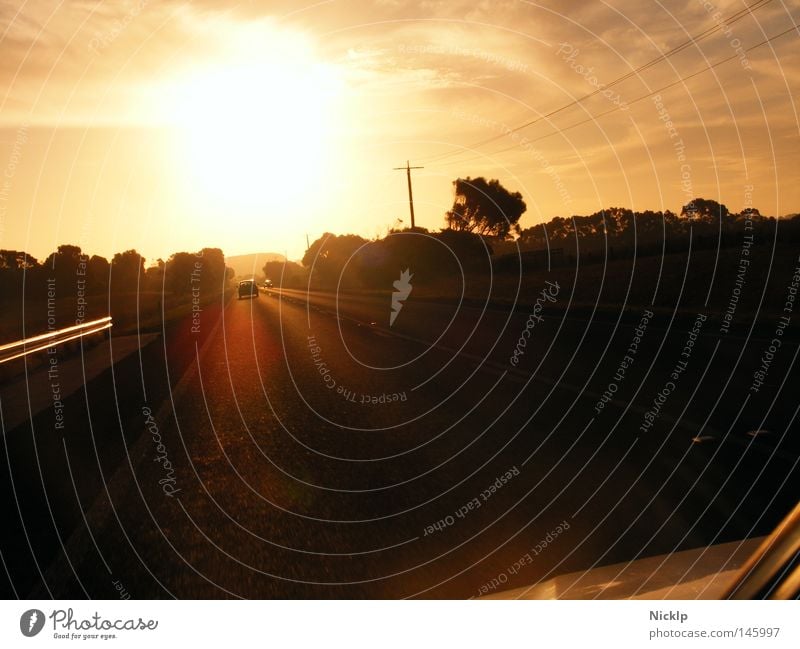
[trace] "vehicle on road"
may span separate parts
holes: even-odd
[[[268,289],[273,287],[273,283],[272,280],[268,279],[266,279],[263,283],[263,288]]]
[[[246,280],[239,282],[238,289],[238,299],[242,299],[244,297],[258,297],[259,293],[259,288],[255,281],[251,279],[252,280]]]

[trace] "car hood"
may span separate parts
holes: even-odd
[[[645,558],[630,562],[614,564],[579,572],[570,573],[524,587],[491,594],[480,599],[528,599],[535,600],[568,599],[719,599],[748,557],[754,553],[765,537],[760,537]]]

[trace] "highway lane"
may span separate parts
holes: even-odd
[[[527,296],[513,313],[488,303],[479,305],[413,299],[391,329],[386,325],[390,293],[372,295],[288,290],[271,292],[300,305],[308,304],[311,310],[347,318],[363,326],[373,325],[376,329],[467,357],[478,364],[509,372],[523,381],[531,379],[543,385],[570,387],[576,394],[600,398],[612,382],[616,391],[606,397],[642,415],[675,368],[677,360],[686,359],[688,380],[677,382],[674,399],[661,410],[660,419],[694,435],[735,433],[733,443],[743,440],[743,433],[758,427],[781,429],[791,418],[795,405],[790,398],[771,403],[788,375],[798,347],[797,334],[789,329],[769,374],[757,393],[750,390],[755,372],[761,369],[763,355],[773,343],[775,324],[763,319],[751,327],[741,327],[739,332],[720,335],[718,319],[709,314],[651,312],[645,307],[625,313],[573,309],[563,286],[551,301],[542,303],[547,322],[535,322],[529,336],[524,334],[536,304]],[[751,406],[733,422],[727,402],[734,394],[737,400],[746,397]],[[510,363],[522,336],[525,344],[517,365]],[[690,399],[700,378],[705,380],[700,399]],[[718,407],[710,410],[708,398],[721,396]],[[614,380],[625,361],[628,366],[621,380]],[[640,385],[638,377],[653,384]],[[698,314],[707,318],[699,323]]]
[[[335,299],[273,292],[254,300],[232,300],[218,323],[206,322],[195,360],[164,403],[141,414],[139,440],[131,449],[131,462],[108,480],[108,498],[94,505],[67,544],[72,562],[56,561],[47,576],[55,595],[109,596],[115,579],[134,597],[471,597],[548,537],[545,549],[503,584],[506,588],[589,567],[762,533],[778,520],[793,496],[789,487],[796,456],[778,436],[791,408],[782,398],[769,414],[777,425],[771,441],[747,439],[733,393],[743,390],[741,371],[728,386],[712,430],[731,433],[719,443],[693,444],[694,426],[722,387],[739,348],[735,342],[700,346],[650,435],[637,434],[648,397],[629,407],[631,393],[656,394],[685,344],[685,328],[667,336],[654,325],[642,338],[635,363],[599,415],[594,408],[628,348],[636,323],[601,322],[591,327],[545,306],[516,369],[508,361],[529,316],[409,300],[392,329],[378,322],[388,317],[389,302],[381,296]]]

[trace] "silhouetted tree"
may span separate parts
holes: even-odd
[[[485,238],[473,233],[445,229],[431,236],[442,242],[450,252],[458,258],[463,266],[470,266],[482,263],[492,254],[492,244]]]
[[[107,259],[101,256],[93,255],[88,259],[86,274],[87,278],[88,290],[94,293],[104,292],[108,289],[110,265]]]
[[[0,250],[0,270],[10,270],[14,271],[30,269],[39,265],[38,261],[33,257],[24,251],[8,250]]]
[[[163,259],[159,258],[146,268],[145,273],[145,282],[148,289],[158,291],[162,290],[165,268],[166,265]]]
[[[86,263],[87,259],[79,246],[65,244],[58,246],[57,251],[50,254],[39,269],[38,276],[32,284],[33,294],[41,298],[53,294],[59,299],[74,296],[78,287],[78,282],[81,278],[78,273],[79,264]]]
[[[201,262],[199,275],[195,275],[199,282],[202,291],[207,295],[220,292],[224,289],[226,278],[226,268],[224,254],[222,250],[218,248],[203,248],[200,252],[195,254]]]
[[[225,289],[225,285],[233,276],[233,270],[226,267],[224,254],[220,248],[204,248],[196,253],[181,252],[173,253],[163,267],[163,271],[160,267],[153,270],[154,276],[164,272],[164,285],[167,290],[177,294],[187,294],[193,291],[199,291],[203,294],[204,298],[219,293]]]
[[[271,280],[276,287],[295,288],[302,288],[305,284],[308,275],[308,271],[300,265],[294,262],[288,261],[284,262],[280,261],[270,261],[265,263],[262,270],[266,278]]]
[[[82,257],[82,249],[78,246],[67,244],[58,246],[57,251],[50,254],[42,265],[45,270],[56,276],[74,281],[76,271]]]
[[[115,290],[122,292],[136,292],[144,278],[144,258],[135,250],[131,249],[114,255],[111,262],[110,281]]]
[[[40,267],[38,262],[35,258],[23,251],[9,250],[0,250],[0,302],[9,302],[20,298],[23,288],[23,279],[30,281],[35,280],[37,272]]]
[[[195,254],[186,252],[178,252],[171,255],[165,266],[165,272],[164,283],[167,290],[177,294],[183,294],[190,293],[192,286],[192,281],[193,273],[196,274],[198,269],[195,265],[199,263],[198,257]]]
[[[759,219],[763,217],[760,212],[757,208],[753,207],[744,208],[738,216],[743,218],[746,217],[753,219]]]
[[[729,210],[725,205],[711,199],[695,198],[682,207],[680,216],[708,222],[716,222],[718,219],[723,220],[727,218],[729,214]]]
[[[332,286],[337,283],[345,266],[357,250],[365,244],[367,240],[357,235],[334,235],[330,233],[324,233],[320,238],[313,242],[305,254],[302,261],[303,265],[311,270],[313,281]],[[350,278],[358,277],[357,269],[353,266]]]
[[[518,220],[527,208],[519,192],[511,193],[502,186],[498,180],[487,181],[483,176],[474,179],[468,178],[453,181],[455,192],[453,207],[446,213],[446,221],[448,228],[457,231],[472,232],[481,235],[505,238],[511,233],[519,233]]]

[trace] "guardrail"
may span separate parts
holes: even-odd
[[[17,359],[30,354],[85,336],[103,331],[112,327],[111,315],[103,318],[38,335],[11,343],[0,345],[0,364]]]

